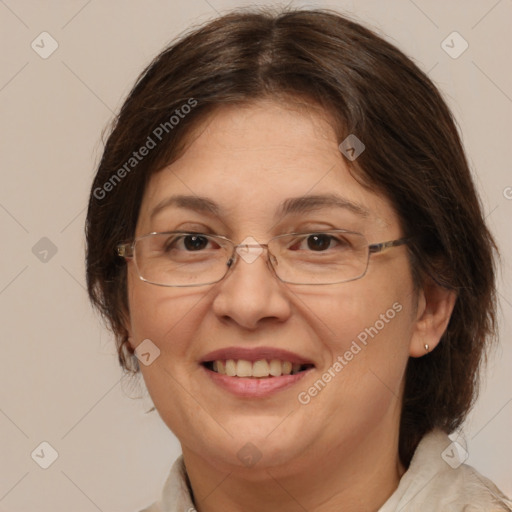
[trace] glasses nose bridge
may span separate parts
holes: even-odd
[[[228,267],[228,271],[232,269],[235,266],[239,259],[243,259],[246,263],[251,264],[266,250],[266,261],[269,266],[272,273],[277,276],[273,261],[277,261],[276,256],[269,250],[269,244],[263,244],[258,242],[254,243],[244,243],[236,244],[231,241],[232,249],[231,255],[227,263]],[[247,255],[241,254],[241,251],[238,251],[239,248],[252,248],[257,249],[251,255],[249,251]]]

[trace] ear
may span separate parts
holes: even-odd
[[[127,342],[129,351],[132,352],[135,350],[136,346],[133,339],[133,334],[131,323],[129,319],[123,323],[127,333]]]
[[[129,313],[128,311],[124,311],[124,307],[121,316],[121,322],[126,334],[126,337],[124,343],[126,348],[130,354],[135,348],[133,341],[133,330]]]
[[[442,287],[429,278],[428,278],[419,292],[418,297],[416,319],[410,344],[409,352],[411,357],[420,357],[432,351],[439,343],[442,336],[446,330],[456,301],[456,292]],[[428,350],[424,347],[428,344]]]
[[[129,296],[126,302],[126,306],[123,305],[121,309],[121,320],[127,334],[127,341],[129,350],[132,351],[136,348],[133,342],[133,329],[131,321],[130,308],[129,304],[132,302]],[[130,267],[133,260],[128,260],[127,265],[127,281],[129,280],[128,274],[131,270]],[[128,295],[131,288],[127,282],[126,286]]]

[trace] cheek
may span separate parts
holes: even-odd
[[[200,325],[199,316],[204,314],[205,292],[158,287],[144,282],[132,277],[128,281],[130,316],[133,342],[135,347],[148,338],[159,350],[158,356],[147,365],[140,364],[141,373],[153,402],[162,418],[173,432],[180,434],[180,439],[186,437],[188,431],[193,431],[193,422],[204,423],[204,411],[190,396],[200,396],[199,390],[194,390],[190,380],[197,373],[198,366],[193,354],[194,346],[192,342]],[[184,392],[184,388],[190,389],[192,393]]]
[[[344,286],[329,296],[318,296],[315,301],[310,300],[308,305],[318,304],[314,312],[321,321],[316,320],[316,325],[322,325],[326,335],[323,339],[324,347],[331,356],[324,369],[323,381],[333,380],[333,384],[326,384],[333,389],[323,397],[330,395],[336,401],[350,401],[355,410],[365,409],[369,415],[378,414],[395,399],[400,395],[402,381],[409,354],[409,346],[413,325],[413,295],[406,275],[400,282],[392,282],[389,278],[380,281],[376,279],[360,280]],[[367,403],[373,404],[367,409]],[[359,402],[364,399],[365,404]]]
[[[409,306],[389,295],[385,298],[372,295],[363,303],[362,299],[358,299],[348,308],[340,310],[337,316],[332,315],[332,323],[336,322],[336,335],[330,339],[329,348],[331,359],[311,387],[302,389],[303,394],[299,398],[310,418],[325,418],[327,412],[332,421],[332,427],[327,428],[325,434],[333,442],[340,437],[340,428],[349,438],[353,436],[357,440],[369,429],[382,424],[385,418],[398,417],[400,413],[403,378],[408,359],[408,341],[410,337],[410,316]]]
[[[200,293],[194,290],[188,290],[159,287],[142,281],[129,275],[128,280],[128,290],[131,330],[133,342],[136,345],[145,339],[150,339],[160,350],[164,356],[170,352],[174,353],[181,352],[188,345],[188,341],[193,334],[198,323],[196,318],[200,311],[204,296],[204,292]]]
[[[340,313],[338,323],[338,335],[333,341],[330,348],[333,362],[338,362],[337,369],[344,374],[348,385],[358,394],[361,390],[361,385],[372,387],[372,382],[376,383],[382,380],[395,394],[399,392],[399,386],[408,357],[408,351],[410,336],[410,325],[404,305],[399,301],[391,298],[381,301],[375,299],[366,303],[364,308],[357,308],[357,311],[347,312],[347,317]]]
[[[384,340],[388,338],[403,339],[403,331],[411,317],[406,312],[409,300],[405,292],[394,286],[374,286],[375,281],[367,281],[359,280],[352,283],[345,283],[336,289],[325,290],[321,293],[317,292],[302,296],[303,307],[298,313],[305,318],[309,318],[308,323],[320,334],[320,338],[333,355],[340,355],[350,348],[353,341],[357,341],[362,346],[369,346],[372,340],[381,340],[380,345],[384,344]]]

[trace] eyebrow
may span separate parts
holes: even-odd
[[[308,195],[300,197],[285,199],[276,213],[276,217],[283,217],[286,215],[294,213],[303,213],[318,209],[330,207],[345,209],[362,217],[368,217],[370,213],[367,209],[360,205],[335,194],[329,194]]]
[[[287,215],[301,213],[306,213],[314,210],[332,207],[345,209],[359,216],[366,218],[371,213],[367,209],[360,205],[335,194],[318,194],[289,198],[283,201],[276,212],[275,219],[281,218]],[[163,210],[172,206],[191,210],[219,217],[223,217],[223,210],[217,203],[210,199],[202,196],[188,195],[175,195],[167,198],[160,202],[151,212],[150,218],[152,218]]]

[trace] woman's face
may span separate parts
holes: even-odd
[[[297,469],[317,461],[349,456],[377,431],[397,439],[404,372],[408,358],[413,352],[416,303],[406,249],[402,246],[372,256],[364,278],[339,284],[306,286],[281,283],[267,267],[265,251],[253,261],[240,259],[220,283],[196,287],[161,287],[141,281],[131,260],[128,265],[128,275],[131,343],[135,347],[148,338],[161,352],[149,365],[139,364],[157,411],[182,444],[183,451],[219,469],[244,471],[257,460],[255,468],[286,467]],[[178,230],[224,235],[239,244],[249,236],[263,244],[278,234],[343,229],[363,233],[371,244],[402,237],[398,218],[390,204],[381,194],[362,187],[351,175],[332,129],[320,114],[307,114],[269,102],[257,102],[248,107],[221,108],[203,127],[182,157],[151,178],[143,199],[135,235]],[[308,363],[314,366],[293,376],[245,377],[221,375],[205,367],[204,360],[243,359],[238,368],[247,370],[247,361],[273,360]],[[219,212],[169,203],[164,208],[155,208],[176,194],[214,201]],[[318,204],[283,212],[281,207],[288,201],[335,194],[340,200],[339,205]],[[268,365],[283,372],[289,363]]]

